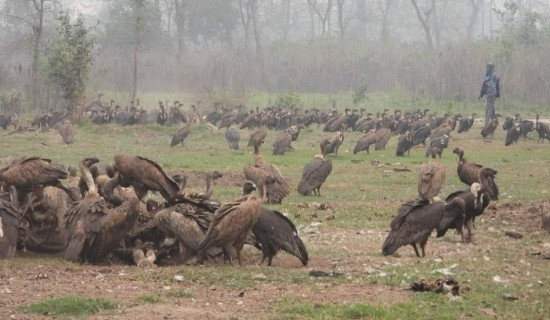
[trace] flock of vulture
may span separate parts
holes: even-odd
[[[222,175],[217,171],[205,173],[206,189],[203,194],[185,194],[186,178],[185,174],[168,174],[155,161],[139,156],[115,155],[113,165],[101,163],[95,158],[82,159],[78,171],[39,157],[22,157],[0,171],[0,258],[13,258],[17,249],[64,254],[65,258],[74,261],[96,263],[116,257],[141,266],[210,261],[242,262],[240,253],[246,243],[262,251],[270,266],[273,258],[281,249],[295,256],[306,266],[308,253],[293,223],[280,212],[264,208],[263,203],[281,203],[291,190],[277,166],[265,160],[259,152],[269,130],[279,130],[273,145],[273,155],[282,155],[293,149],[291,143],[297,140],[301,130],[312,125],[323,126],[323,131],[336,133],[331,138],[320,141],[320,153],[305,165],[297,191],[303,195],[321,195],[320,189],[332,171],[332,163],[327,154],[337,155],[347,130],[364,132],[352,152],[368,151],[372,144],[376,150],[384,150],[392,135],[399,135],[396,156],[402,156],[419,143],[427,146],[426,157],[431,156],[432,160],[419,166],[418,199],[407,202],[400,207],[382,249],[383,255],[393,254],[402,245],[412,245],[419,258],[418,244],[424,257],[427,240],[435,228],[439,238],[450,229],[457,229],[465,243],[471,241],[474,222],[492,200],[498,200],[498,188],[494,181],[497,171],[468,161],[459,147],[453,151],[458,157],[457,174],[469,188],[450,194],[443,202],[438,196],[446,176],[445,169],[436,159],[448,147],[452,131],[467,132],[473,126],[475,114],[471,116],[428,114],[428,109],[409,112],[383,110],[375,115],[361,110],[330,111],[268,108],[247,111],[241,106],[236,109],[221,109],[202,115],[194,106],[187,112],[182,111],[182,105],[177,100],[172,106],[159,101],[159,108],[150,115],[138,105],[125,109],[96,101],[83,110],[95,124],[117,123],[125,125],[155,123],[162,125],[183,125],[172,139],[171,147],[182,144],[191,131],[191,124],[204,123],[226,129],[225,135],[230,149],[239,149],[240,129],[253,130],[247,146],[254,148],[254,162],[244,168],[243,196],[223,204],[211,200],[213,182]],[[550,131],[547,124],[522,119],[518,116],[506,120],[503,127],[507,132],[506,145],[516,142],[522,134],[525,140],[529,131],[538,131],[539,141],[550,140]],[[35,118],[33,125],[39,128],[57,128],[66,143],[73,142],[77,127],[68,120],[68,113],[50,111]],[[498,118],[487,123],[482,130],[483,137],[491,137],[498,125]],[[146,198],[149,191],[157,191],[164,199],[163,204]],[[68,179],[68,185],[61,184],[61,179]],[[466,237],[463,233],[463,226],[469,231]]]

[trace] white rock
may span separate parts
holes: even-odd
[[[183,280],[183,276],[179,275],[175,275],[174,278],[174,280],[178,282],[182,282]]]

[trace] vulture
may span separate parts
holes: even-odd
[[[375,145],[375,150],[385,150],[385,147],[387,143],[391,137],[391,130],[388,128],[384,127],[377,131],[377,137]]]
[[[330,143],[327,138],[320,143],[321,153],[315,156],[315,158],[307,164],[305,166],[302,173],[302,178],[298,186],[297,190],[300,194],[305,195],[311,195],[312,191],[315,195],[320,196],[320,189],[322,185],[330,174],[332,170],[332,163],[330,159],[325,160],[324,157],[326,150],[326,148]]]
[[[86,158],[81,161],[80,166],[80,170],[88,185],[88,192],[82,200],[73,204],[66,215],[66,222],[65,229],[67,233],[67,238],[64,256],[67,260],[96,263],[102,260],[116,248],[133,227],[139,215],[139,201],[135,194],[132,199],[115,208],[110,207],[98,193],[89,170],[89,166],[94,163],[100,161],[96,158]]]
[[[359,152],[366,150],[369,155],[369,151],[370,145],[375,144],[377,139],[377,134],[375,130],[371,129],[368,133],[364,135],[358,140],[356,145],[353,151],[353,154],[357,154]]]
[[[288,131],[286,128],[285,130],[280,132],[277,136],[273,144],[273,155],[282,155],[291,148],[290,145],[293,140],[292,141],[292,136]]]
[[[227,142],[230,149],[231,150],[239,150],[240,134],[239,130],[236,129],[231,127],[232,128],[227,129],[225,136]]]
[[[426,139],[430,136],[431,132],[429,126],[425,125],[419,128],[414,132],[413,137],[413,146],[421,144],[425,145],[425,143]]]
[[[536,121],[535,128],[539,136],[538,142],[544,142],[544,140],[545,138],[549,140],[550,142],[550,129],[548,125],[539,121],[539,116],[537,113],[536,117]]]
[[[183,127],[179,129],[173,137],[171,143],[171,147],[173,147],[181,143],[182,147],[184,141],[187,137],[189,135],[190,129],[190,124],[188,124]]]
[[[0,199],[0,259],[10,259],[14,258],[16,251],[17,247],[17,243],[19,239],[19,215],[17,210],[12,204],[12,203],[3,199]]]
[[[410,201],[402,205],[398,210],[398,214],[392,221],[390,225],[391,229],[382,247],[382,253],[385,255],[391,255],[395,253],[400,246],[411,245],[414,249],[417,257],[425,257],[425,247],[429,237],[433,230],[436,229],[440,232],[449,228],[450,224],[464,215],[465,205],[462,199],[458,198],[447,202],[438,201],[431,203],[426,200],[420,200]],[[416,245],[420,245],[422,252],[421,256]]]
[[[0,180],[6,184],[15,186],[19,197],[24,197],[33,185],[55,186],[67,191],[68,191],[59,181],[59,179],[66,179],[68,175],[67,171],[62,165],[54,163],[50,159],[46,159],[38,157],[24,157],[15,161],[7,167],[0,169]],[[20,198],[18,200],[20,204],[24,200]]]
[[[343,132],[338,132],[335,136],[330,139],[329,143],[326,147],[324,155],[334,153],[332,154],[338,155],[338,150],[344,140],[344,136]]]
[[[458,133],[467,132],[468,132],[473,125],[475,116],[477,115],[476,113],[472,113],[472,114],[471,118],[462,118],[459,122]]]
[[[262,208],[258,220],[254,225],[252,229],[253,239],[247,241],[263,252],[261,264],[267,259],[268,261],[267,265],[272,266],[272,260],[279,251],[283,250],[296,257],[306,266],[308,262],[308,253],[304,244],[300,238],[297,230],[294,224],[286,217],[281,213],[277,211]]]
[[[464,157],[464,151],[459,148],[455,148],[452,152],[458,155],[457,166],[457,173],[461,181],[470,187],[474,182],[480,183],[480,170],[484,167],[480,165],[469,161]],[[490,196],[491,200],[498,200],[499,191],[494,181],[494,177],[498,171],[491,169],[494,174],[485,176],[488,180],[486,184],[487,194]]]
[[[451,137],[447,135],[443,135],[430,141],[430,144],[426,151],[426,157],[430,156],[433,150],[437,151],[437,153],[440,159],[443,151],[446,147],[447,149],[450,138]]]
[[[278,167],[265,161],[263,157],[259,153],[261,141],[254,145],[254,165],[245,167],[244,172],[245,178],[254,182],[262,190],[264,190],[263,186],[265,185],[266,198],[269,203],[282,203],[282,201],[289,193],[289,187],[287,182],[282,177]],[[272,179],[272,183],[267,183],[267,181]]]
[[[491,120],[487,122],[481,132],[481,136],[482,134],[483,138],[487,138],[490,136],[492,140],[495,131],[498,126],[499,122],[498,123],[498,118],[500,115],[497,114],[496,116],[497,118]]]
[[[521,129],[520,125],[518,123],[514,123],[508,130],[506,136],[505,142],[505,146],[509,146],[513,144],[514,143],[518,144],[517,143],[520,137],[520,133]]]
[[[131,156],[118,154],[114,156],[115,164],[113,169],[120,174],[121,181],[121,185],[125,187],[133,186],[139,199],[143,198],[149,190],[153,191],[157,191],[171,204],[179,194],[180,190],[178,183],[165,173],[163,169],[155,162],[147,158],[139,156]]]
[[[249,141],[247,147],[250,147],[260,143],[263,142],[268,132],[268,131],[267,127],[263,126],[256,131],[250,136]]]
[[[77,127],[74,123],[73,125],[69,120],[64,120],[64,122],[58,127],[58,131],[62,138],[65,144],[72,144],[77,133]]]
[[[451,194],[446,198],[446,201],[450,201],[456,198],[459,198],[463,200],[465,204],[465,211],[463,219],[458,219],[449,224],[449,229],[453,228],[456,229],[461,236],[463,242],[471,242],[473,233],[475,218],[483,213],[485,209],[490,203],[493,191],[494,185],[492,181],[497,172],[490,168],[482,168],[479,173],[480,184],[476,182],[471,185],[470,190],[458,191]],[[466,238],[461,230],[464,224],[468,231],[468,235]],[[438,232],[438,237],[442,236],[446,233],[443,230]]]
[[[444,124],[435,129],[432,130],[432,132],[429,137],[432,141],[443,136],[450,136],[452,129],[447,123],[444,123]]]
[[[168,120],[168,115],[165,110],[165,107],[162,101],[159,101],[159,104],[160,112],[157,114],[156,123],[162,126],[164,126]]]
[[[535,130],[535,124],[533,121],[529,120],[522,120],[518,114],[518,118],[520,130],[520,134],[523,136],[524,140],[524,142],[527,138],[527,134],[532,131]]]
[[[504,131],[506,131],[513,127],[514,123],[514,118],[510,117],[506,117],[505,121],[504,122],[502,127]]]
[[[413,145],[413,135],[410,131],[406,131],[399,139],[397,145],[396,156],[403,156],[405,152],[406,152],[408,156]]]
[[[259,217],[262,205],[262,199],[249,193],[257,189],[256,185],[251,181],[246,181],[243,187],[245,195],[242,197],[222,205],[215,211],[213,219],[198,247],[200,262],[204,261],[206,251],[211,248],[220,246],[224,247],[224,251],[231,261],[236,257],[240,265],[242,264],[241,255],[241,251],[246,241],[248,236]]]
[[[446,173],[445,167],[438,163],[436,159],[437,151],[433,148],[431,153],[432,159],[430,162],[419,165],[418,189],[418,193],[420,198],[424,200],[434,201],[434,199],[438,196],[445,181]]]

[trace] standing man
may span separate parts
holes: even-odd
[[[486,123],[493,119],[496,119],[495,110],[495,100],[500,97],[500,88],[499,83],[500,79],[497,75],[493,63],[487,63],[486,75],[483,82],[479,98],[480,100],[485,94],[487,98],[485,114],[486,116],[485,124]]]

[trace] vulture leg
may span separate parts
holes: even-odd
[[[468,242],[471,243],[472,241],[473,232],[472,231],[473,227],[473,223],[472,219],[471,219],[466,222],[466,226],[468,230]]]
[[[263,265],[264,262],[267,257],[268,256],[264,253],[263,252],[261,263],[259,264]],[[270,263],[269,259],[268,261],[268,265]]]
[[[462,225],[461,225],[456,228],[457,233],[461,236],[461,240],[463,243],[467,243],[467,240],[465,238]]]
[[[318,187],[317,190],[317,196],[321,197],[320,191],[320,187]]]
[[[417,248],[416,243],[412,243],[411,245],[412,245],[415,251],[417,257],[419,258],[421,257]]]
[[[268,266],[272,266],[272,262],[273,256],[269,256],[268,259]]]
[[[428,239],[429,235],[425,237],[426,238],[422,240],[420,244],[422,253],[422,258],[426,257],[425,256],[425,247],[428,241]]]

